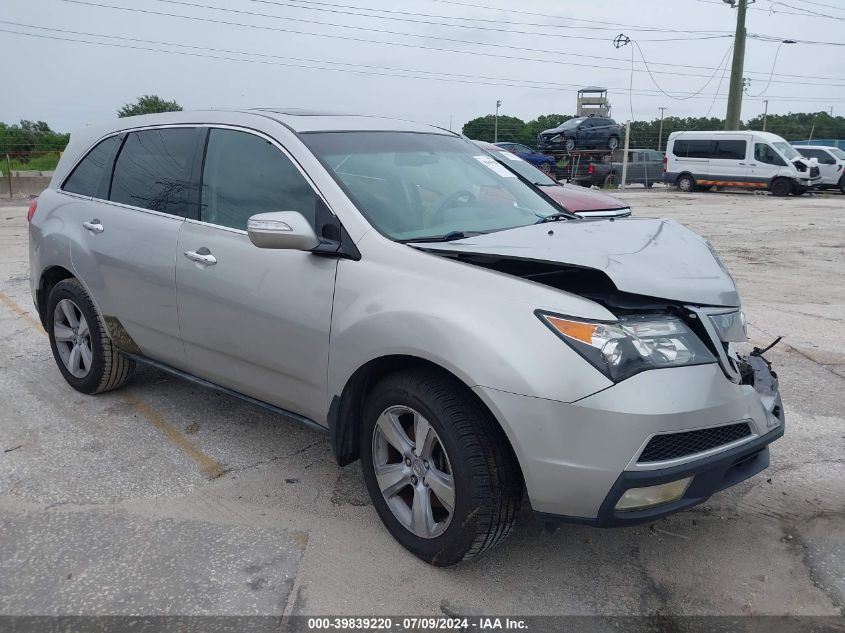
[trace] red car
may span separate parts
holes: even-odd
[[[631,215],[631,209],[625,202],[603,192],[570,184],[560,184],[518,156],[491,143],[480,141],[473,141],[481,148],[489,153],[495,160],[542,189],[550,197],[566,209],[583,217],[627,217]]]

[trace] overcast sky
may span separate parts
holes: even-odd
[[[0,53],[4,74],[0,97],[0,120],[13,123],[23,118],[46,121],[60,132],[114,117],[118,107],[147,92],[178,101],[186,109],[213,107],[307,107],[396,116],[458,129],[466,120],[494,111],[497,98],[503,101],[501,113],[528,120],[545,113],[574,113],[577,87],[596,85],[610,87],[614,118],[653,119],[663,105],[668,116],[725,116],[725,97],[714,100],[724,58],[728,66],[719,93],[727,94],[732,38],[737,11],[718,0],[606,0],[602,2],[511,0],[33,0],[1,0],[0,9]],[[779,44],[750,38],[746,54],[746,76],[751,77],[750,96],[744,100],[742,119],[763,113],[763,99],[769,98],[769,112],[830,110],[845,115],[845,47],[797,43],[781,47],[771,85],[766,85]],[[845,0],[758,0],[749,12],[748,33],[805,41],[845,43]],[[621,32],[637,41],[660,87],[648,75],[633,44],[614,49],[613,38]],[[636,61],[631,98],[628,93],[632,48]],[[661,88],[675,97],[700,91],[695,98],[679,101],[659,93]],[[112,43],[120,47],[56,40],[49,37]],[[25,32],[47,37],[22,36],[7,31]],[[182,55],[143,49],[179,50]]]

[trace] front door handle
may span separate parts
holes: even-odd
[[[184,254],[190,260],[202,265],[207,266],[215,265],[217,263],[217,259],[210,252],[206,247],[202,247],[196,251],[185,251]]]
[[[738,165],[744,166],[747,164],[744,162],[739,162]]]
[[[753,167],[753,166],[757,166],[757,163],[750,163],[749,165]]]
[[[95,234],[99,234],[104,232],[104,228],[99,219],[94,219],[89,222],[83,222],[82,224],[84,228],[90,231]]]

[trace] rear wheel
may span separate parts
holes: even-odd
[[[541,171],[545,174],[549,175],[552,171],[552,165],[548,163],[544,163],[539,166],[540,171]]]
[[[54,358],[64,378],[74,389],[87,394],[97,394],[123,386],[131,377],[135,364],[118,353],[107,334],[105,326],[86,290],[76,279],[66,279],[55,285],[50,292],[47,301],[47,329]]]
[[[448,566],[476,556],[495,545],[507,536],[516,520],[522,498],[522,479],[514,456],[501,429],[465,386],[450,376],[426,369],[401,372],[387,377],[372,389],[366,401],[360,447],[363,475],[376,510],[387,528],[398,542],[422,560],[438,566]]]
[[[613,188],[617,186],[617,178],[615,174],[611,173],[606,176],[603,182],[603,188]]]
[[[773,196],[782,197],[788,196],[793,190],[793,183],[789,180],[785,178],[778,178],[773,181],[770,188],[771,193]]]
[[[614,136],[611,136],[608,141],[608,147],[611,151],[615,151],[619,146],[619,138]]]
[[[683,192],[690,192],[694,191],[695,187],[695,181],[691,174],[682,174],[678,179],[676,184],[679,190]]]
[[[571,152],[575,150],[577,144],[575,139],[570,137],[565,140],[565,147],[567,152]]]

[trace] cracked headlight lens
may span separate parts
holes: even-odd
[[[734,310],[729,312],[715,313],[709,313],[708,316],[722,342],[743,342],[747,341],[747,326],[745,314],[742,310]]]
[[[668,316],[630,316],[613,323],[604,323],[580,321],[539,311],[537,316],[577,352],[611,380],[618,382],[644,370],[717,362],[716,358],[697,336],[681,319]]]

